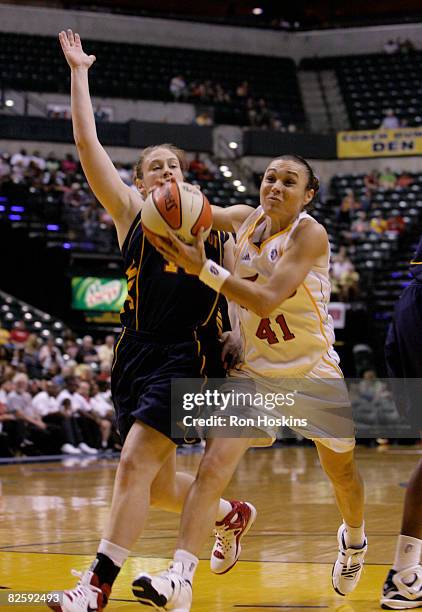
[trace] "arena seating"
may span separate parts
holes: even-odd
[[[68,329],[60,320],[55,318],[49,314],[38,309],[0,290],[0,327],[9,330],[13,329],[17,322],[22,321],[25,323],[25,328],[28,332],[36,334],[45,340],[51,335],[57,336],[56,343],[61,345],[63,342],[62,334]]]
[[[196,102],[215,106],[214,121],[218,123],[245,125],[249,123],[247,112],[234,95],[237,87],[242,81],[248,81],[250,96],[255,99],[264,98],[270,107],[280,115],[285,126],[291,123],[301,127],[305,122],[294,62],[290,59],[186,49],[93,41],[85,40],[84,46],[88,53],[96,55],[99,63],[98,68],[94,66],[91,72],[91,93],[97,96],[172,101],[169,89],[170,79],[181,73],[188,82],[206,82],[219,83],[223,89],[232,95],[232,103],[217,103],[210,100]],[[0,32],[0,79],[4,86],[27,91],[69,93],[69,70],[61,52],[56,38]],[[273,77],[282,74],[282,80]]]
[[[371,200],[371,205],[367,213],[369,219],[374,211],[381,211],[385,217],[393,210],[399,210],[406,224],[406,231],[400,236],[394,236],[388,233],[378,234],[371,232],[364,233],[348,247],[349,255],[360,275],[362,288],[366,295],[376,329],[383,334],[390,319],[396,302],[400,294],[410,281],[408,270],[420,233],[422,214],[422,174],[410,173],[414,181],[411,186],[387,190],[379,189],[374,191]],[[358,199],[365,194],[364,174],[334,175],[331,184],[331,191],[337,205],[348,190],[352,190]],[[341,234],[341,226],[336,218],[337,212],[335,207],[325,207],[328,217],[323,221],[329,232],[334,251],[338,248]]]
[[[422,71],[421,66],[422,52],[415,51],[407,54],[400,53],[389,55],[384,53],[380,54],[360,55],[319,58],[307,58],[301,62],[301,68],[311,70],[334,70],[337,76],[348,112],[351,125],[353,129],[371,129],[378,128],[384,116],[383,112],[389,108],[393,109],[398,118],[406,121],[409,126],[422,126],[422,112],[420,106],[420,98],[422,91]]]
[[[10,169],[11,177],[3,176],[0,182],[0,220],[5,220],[11,223],[13,228],[24,228],[30,237],[43,237],[49,246],[61,246],[75,250],[102,253],[118,252],[118,248],[113,225],[110,218],[96,201],[83,176],[81,168],[77,167],[75,172],[59,172],[52,179],[47,170],[37,171],[27,170],[20,182],[13,181],[13,168]],[[254,206],[258,204],[257,198],[251,197],[237,190],[231,181],[217,169],[208,172],[203,178],[190,170],[186,175],[187,182],[199,185],[212,204],[227,206],[238,203],[244,203]],[[127,178],[132,176],[132,167],[127,164],[124,168]]]

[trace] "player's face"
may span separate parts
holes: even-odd
[[[167,181],[173,180],[183,182],[184,178],[177,156],[170,150],[162,147],[158,147],[151,152],[143,161],[143,186],[147,193]]]
[[[275,216],[296,215],[300,213],[305,205],[312,199],[313,191],[306,188],[308,182],[308,178],[306,170],[302,165],[292,160],[274,159],[267,168],[262,181],[260,191],[260,201],[265,213],[271,216]]]

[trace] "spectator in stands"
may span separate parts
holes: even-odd
[[[89,383],[78,383],[77,377],[69,376],[65,380],[65,388],[59,394],[57,398],[60,407],[63,405],[64,400],[70,401],[70,416],[77,418],[77,426],[81,433],[82,442],[78,442],[78,448],[83,452],[87,454],[95,454],[98,452],[93,447],[100,437],[99,432],[99,428],[92,424],[93,422],[89,414],[91,409],[89,403]]]
[[[355,299],[358,293],[358,287],[359,275],[356,271],[353,264],[347,254],[346,246],[341,246],[337,255],[333,257],[331,269],[331,276],[333,293],[337,294],[340,300],[347,302]]]
[[[100,367],[104,367],[111,368],[112,363],[114,355],[114,335],[107,335],[103,344],[100,345],[96,348],[99,359]]]
[[[11,172],[11,167],[9,163],[9,158],[7,154],[4,153],[0,155],[0,184],[10,176]]]
[[[386,231],[387,227],[387,221],[384,219],[381,211],[374,211],[373,216],[370,221],[370,231],[377,234],[382,234]]]
[[[10,331],[2,327],[0,327],[0,347],[9,343],[10,339]],[[0,352],[0,364],[2,358]],[[1,326],[1,321],[0,324]]]
[[[38,415],[43,418],[50,414],[59,413],[59,404],[57,400],[58,392],[57,385],[50,381],[48,381],[45,386],[45,390],[40,390],[32,399],[32,405],[35,409]]]
[[[45,374],[47,372],[49,372],[53,364],[57,364],[61,369],[64,365],[64,361],[61,352],[59,348],[56,344],[54,336],[50,336],[47,340],[45,344],[41,348],[39,354],[39,361]]]
[[[231,97],[229,93],[222,87],[220,83],[216,83],[215,86],[215,91],[214,102],[228,104],[231,102]]]
[[[27,341],[30,334],[26,327],[25,320],[20,320],[15,323],[13,328],[10,334],[10,340],[16,348],[24,348],[24,346]]]
[[[46,169],[49,173],[53,172],[57,172],[60,168],[60,163],[55,153],[54,152],[50,152],[46,160]]]
[[[402,172],[397,178],[396,185],[396,187],[399,187],[406,188],[413,184],[414,180],[413,178],[410,174],[406,172]]]
[[[24,350],[23,361],[26,368],[27,375],[31,378],[39,378],[41,375],[41,369],[39,361],[39,347],[40,341],[36,334],[31,333],[29,336],[25,344]]]
[[[189,97],[195,99],[193,100],[198,100],[202,101],[205,100],[206,96],[206,92],[205,83],[195,81],[190,84],[189,89]]]
[[[385,116],[380,125],[380,128],[389,129],[396,129],[400,127],[399,120],[395,114],[394,115],[394,110],[390,108],[385,111]]]
[[[365,175],[363,180],[364,180],[365,187],[372,192],[379,188],[379,173],[378,171],[374,169],[366,175]]]
[[[186,97],[187,93],[187,86],[186,82],[184,78],[181,74],[178,74],[173,77],[170,82],[169,86],[169,90],[173,97],[175,101],[179,100]]]
[[[94,345],[92,336],[87,335],[83,337],[81,345],[76,356],[77,363],[84,363],[86,364],[99,363],[99,357],[95,346]]]
[[[26,168],[29,164],[30,158],[28,154],[27,153],[26,149],[22,149],[17,153],[13,154],[11,158],[10,159],[10,164],[12,167],[19,166]]]
[[[396,237],[400,235],[405,232],[406,227],[406,223],[404,219],[398,210],[393,210],[387,220],[387,231],[389,235]]]
[[[351,225],[351,236],[352,240],[358,240],[366,234],[370,230],[369,223],[367,217],[366,212],[362,210],[363,211],[357,211],[356,217],[353,221]]]
[[[105,109],[100,105],[97,105],[94,111],[94,117],[96,122],[104,122],[109,120],[109,115]]]
[[[92,412],[100,428],[101,436],[101,448],[106,449],[109,445],[112,434],[113,426],[114,410],[109,397],[108,400],[104,392],[100,392],[99,387],[95,382],[91,388],[91,402]]]
[[[196,179],[203,181],[208,181],[213,179],[213,175],[205,162],[201,157],[200,154],[196,154],[194,158],[191,161],[189,167],[189,171],[193,173]]]
[[[390,55],[398,52],[399,50],[399,46],[396,41],[395,42],[392,38],[385,43],[383,48],[385,53]]]
[[[339,222],[345,224],[349,225],[355,213],[354,212],[362,208],[361,204],[357,199],[356,201],[354,193],[351,189],[347,189],[346,193],[341,202],[337,217]]]
[[[66,175],[68,174],[72,174],[76,173],[78,165],[76,160],[74,158],[73,154],[70,153],[66,154],[65,158],[61,163],[61,169]]]
[[[404,41],[400,43],[400,53],[405,54],[411,53],[415,51],[417,49],[416,48],[413,42],[409,39],[405,39]]]
[[[379,184],[381,188],[386,189],[394,189],[396,185],[397,178],[395,173],[391,169],[390,167],[386,167],[384,171],[380,173],[379,180]]]
[[[196,125],[201,126],[212,126],[213,124],[213,120],[211,116],[208,112],[209,111],[204,111],[199,114],[196,117],[195,121]]]
[[[248,81],[245,80],[238,85],[236,89],[236,94],[237,98],[246,99],[249,95],[249,85]]]

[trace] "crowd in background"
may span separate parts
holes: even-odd
[[[279,112],[269,104],[267,100],[261,96],[255,96],[247,80],[239,83],[234,91],[225,89],[221,84],[209,80],[202,82],[196,81],[188,82],[183,75],[179,74],[170,79],[169,90],[174,100],[180,102],[187,101],[200,105],[215,104],[235,105],[239,110],[243,110],[247,117],[248,123],[251,127],[281,131],[296,132],[297,126],[291,123],[285,124]],[[203,111],[197,117],[195,122],[199,125],[213,125],[212,114],[208,111]]]
[[[45,340],[26,330],[24,321],[18,321],[12,330],[1,329],[0,340],[0,456],[52,454],[79,455],[83,454],[96,455],[100,451],[120,450],[120,443],[114,424],[114,408],[111,400],[110,377],[113,355],[114,335],[109,335],[101,342],[95,344],[92,337],[87,335],[79,341],[69,332],[64,333],[63,337],[56,339],[51,335]]]

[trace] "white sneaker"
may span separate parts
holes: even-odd
[[[391,569],[383,586],[383,593],[380,601],[382,609],[389,609],[398,610],[422,608],[422,569],[421,565],[417,565],[398,572]]]
[[[349,594],[354,590],[360,579],[363,567],[365,555],[367,551],[367,539],[365,538],[363,546],[358,548],[354,547],[347,548],[345,540],[346,527],[343,522],[339,528],[337,536],[339,547],[338,557],[333,567],[332,574],[332,583],[333,587],[338,594],[343,595]]]
[[[190,612],[192,601],[192,587],[190,582],[182,577],[180,573],[182,564],[178,563],[172,563],[168,570],[155,575],[150,575],[146,573],[139,574],[132,583],[132,591],[138,602],[142,605],[153,607],[155,610],[164,611],[171,610],[174,612]]]
[[[83,442],[79,444],[79,449],[85,454],[92,454],[90,455],[98,454],[98,450],[94,448],[88,446],[86,443]]]
[[[256,518],[257,512],[254,506],[250,503],[237,501],[231,501],[232,509],[220,522],[216,522],[214,533],[216,540],[211,555],[210,563],[211,571],[216,574],[224,574],[234,567],[241,553],[241,540],[247,533],[252,526]]]
[[[63,591],[61,604],[49,603],[48,607],[56,612],[102,612],[106,604],[111,590],[106,591],[99,588],[97,576],[93,572],[89,570],[84,573],[72,570],[72,574],[80,578],[79,582],[75,588],[71,590],[67,590]]]
[[[65,443],[61,448],[61,452],[64,454],[75,455],[81,455],[82,451],[78,448],[69,443]]]

